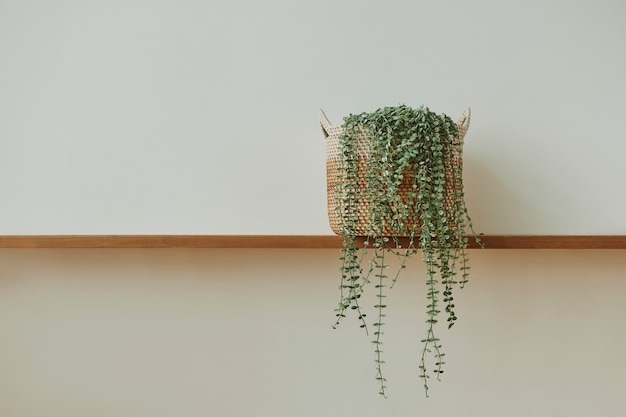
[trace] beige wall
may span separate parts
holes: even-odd
[[[432,384],[431,397],[425,400],[417,374],[417,354],[424,329],[423,269],[416,259],[390,294],[386,345],[389,400],[378,397],[369,340],[350,319],[338,331],[330,328],[337,296],[337,253],[333,250],[4,250],[0,252],[0,414],[4,417],[163,416],[403,416],[415,414],[481,416],[621,416],[626,406],[626,362],[623,355],[626,350],[626,257],[622,251],[498,250],[472,251],[473,276],[467,287],[457,295],[459,322],[451,331],[440,331],[448,362],[443,382]]]

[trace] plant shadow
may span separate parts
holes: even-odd
[[[516,191],[514,179],[507,181],[507,174],[498,170],[499,166],[490,165],[476,153],[472,153],[471,148],[468,152],[464,151],[463,177],[466,203],[476,233],[491,234],[540,234],[541,225],[546,221],[545,216],[532,201],[524,197],[521,191]]]

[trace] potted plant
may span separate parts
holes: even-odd
[[[413,108],[402,105],[381,108],[371,113],[349,114],[341,126],[333,126],[322,110],[320,116],[327,149],[328,219],[334,232],[343,237],[340,261],[340,300],[336,312],[336,321],[333,327],[337,327],[350,310],[356,314],[360,325],[369,335],[368,324],[359,300],[366,289],[372,285],[376,300],[376,316],[372,322],[376,375],[381,395],[386,396],[386,380],[383,375],[382,341],[387,289],[394,285],[409,256],[421,252],[426,269],[427,313],[425,334],[418,368],[428,397],[430,372],[439,380],[444,364],[442,346],[435,332],[441,311],[445,312],[448,329],[455,323],[454,289],[465,286],[469,270],[466,232],[470,231],[479,245],[465,204],[462,177],[462,156],[463,140],[470,123],[470,109],[466,110],[456,123],[444,114],[436,114],[426,107]],[[400,255],[400,267],[390,279],[388,254]]]

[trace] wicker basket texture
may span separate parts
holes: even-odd
[[[333,126],[322,110],[320,110],[320,123],[326,143],[327,204],[329,223],[332,231],[339,235],[343,235],[341,220],[337,210],[337,199],[345,193],[340,187],[338,178],[342,164],[341,152],[339,139],[343,130],[341,126]],[[357,215],[356,236],[367,236],[369,231],[370,215],[369,205],[365,198],[359,198],[357,202]],[[358,145],[359,160],[358,165],[358,189],[365,189],[366,162],[367,154],[366,135],[363,134]],[[444,207],[446,212],[450,212],[452,207],[455,188],[459,189],[462,185],[452,177],[452,168],[446,171],[446,188],[444,196]],[[404,222],[404,233],[399,233],[396,227],[390,227],[390,221],[386,221],[386,225],[382,233],[387,236],[408,236],[412,232],[418,234],[418,230],[412,230],[413,225],[419,225],[415,218],[409,216]],[[402,199],[407,199],[409,192],[413,191],[414,173],[410,168],[404,171],[399,193]],[[462,142],[467,132],[470,122],[471,109],[467,108],[456,122],[459,130],[459,137]],[[449,167],[457,166],[462,170],[462,155],[455,153],[448,153],[452,156],[444,163]]]

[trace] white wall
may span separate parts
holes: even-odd
[[[343,115],[393,104],[425,105],[453,116],[471,105],[474,120],[466,142],[465,173],[468,203],[479,233],[626,234],[622,131],[625,85],[623,1],[597,1],[333,2],[70,1],[0,1],[0,234],[61,233],[326,234],[324,149],[316,115],[320,106],[338,123]],[[391,294],[386,345],[390,399],[377,397],[370,342],[352,321],[336,332],[330,328],[337,299],[338,252],[329,250],[84,250],[0,250],[0,417],[341,416],[529,416],[622,416],[626,407],[625,317],[626,259],[623,251],[472,251],[473,277],[456,299],[460,323],[442,336],[448,364],[443,382],[432,387],[430,400],[423,397],[416,365],[424,323],[423,269],[417,260]]]
[[[607,0],[595,1],[372,1],[167,1],[118,0],[106,1],[3,1],[0,5],[0,179],[2,234],[73,233],[326,234],[324,147],[316,115],[321,106],[336,124],[344,115],[396,104],[424,105],[456,117],[467,105],[473,109],[473,122],[467,137],[465,170],[468,201],[478,229],[485,233],[626,234],[626,196],[621,191],[626,169],[621,157],[626,150],[620,122],[624,113],[626,59],[621,51],[626,37],[624,2]]]

